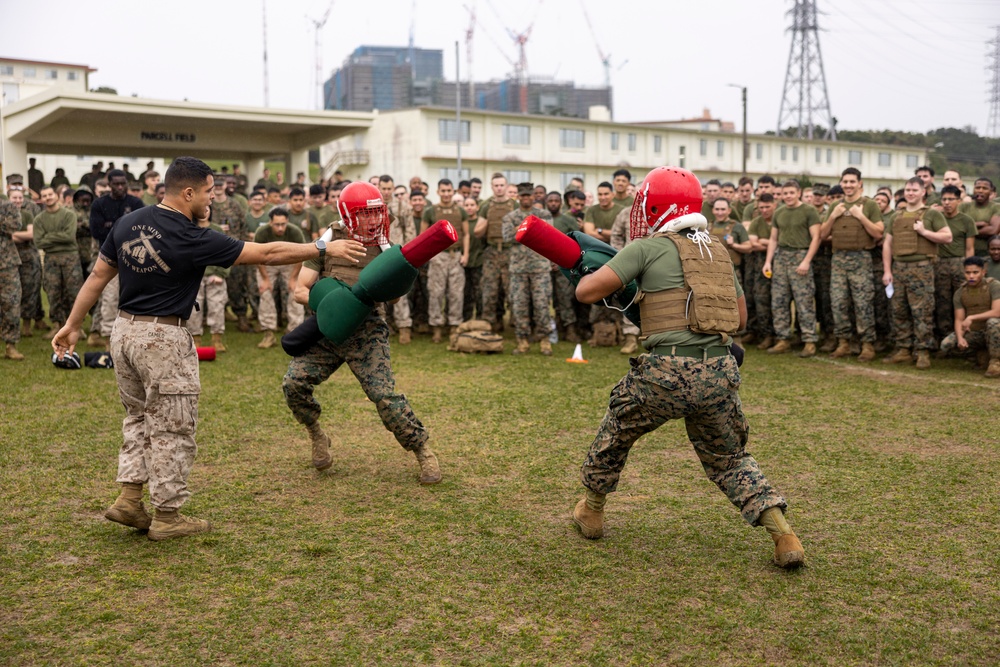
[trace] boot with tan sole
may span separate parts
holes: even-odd
[[[620,354],[631,355],[638,351],[639,345],[637,336],[633,334],[627,334],[625,337],[624,343],[620,350]]]
[[[421,485],[430,485],[439,483],[442,479],[442,475],[436,454],[425,444],[415,450],[414,453],[420,467],[420,475],[419,480]]]
[[[404,327],[399,329],[399,343],[402,345],[407,345],[411,344],[411,329],[408,327]]]
[[[784,339],[779,339],[773,346],[766,350],[768,354],[781,354],[789,352],[792,349],[789,341]]]
[[[257,345],[258,348],[263,349],[268,349],[272,347],[276,344],[276,338],[274,332],[270,330],[267,330],[263,338]]]
[[[887,364],[908,363],[912,362],[912,356],[909,348],[898,348],[894,354],[882,359],[882,363]]]
[[[823,344],[819,347],[819,351],[828,354],[833,352],[837,349],[838,345],[838,341],[836,337],[831,335],[825,337]]]
[[[515,355],[520,355],[527,354],[530,350],[530,345],[528,337],[517,337],[517,347],[511,353]]]
[[[775,544],[774,560],[775,564],[784,569],[789,569],[801,566],[804,562],[804,550],[801,543],[785,519],[781,509],[776,506],[764,511],[760,517],[759,523],[767,530]]]
[[[6,343],[5,358],[8,359],[18,361],[24,360],[25,357],[16,349],[16,345],[13,343]]]
[[[94,331],[88,335],[86,340],[86,344],[91,347],[101,347],[104,345],[104,341],[98,332]]]
[[[547,356],[552,356],[553,351],[551,343],[547,338],[543,338],[540,342],[540,350],[542,355]]]
[[[850,345],[850,340],[841,338],[843,339],[839,339],[839,343],[831,355],[832,358],[840,358],[850,356],[851,352]]]
[[[28,337],[32,337],[33,335],[31,326],[32,322],[30,319],[22,319],[21,333],[21,337],[27,338]]]
[[[62,322],[53,322],[53,326],[42,335],[43,340],[50,340],[55,337],[55,336],[62,327]]]
[[[223,342],[222,338],[222,334],[212,333],[212,346],[218,353],[222,353],[227,352],[227,349]]]
[[[199,335],[192,335],[192,339],[195,347],[201,347],[202,345],[202,335],[198,334]]]
[[[603,535],[603,511],[606,501],[606,495],[595,492],[588,489],[586,496],[579,501],[575,507],[573,514],[573,520],[580,529],[582,535],[588,539],[600,539]]]
[[[931,366],[930,352],[927,350],[917,350],[916,369],[924,370],[929,369]]]
[[[773,336],[767,336],[757,344],[757,350],[767,350],[773,346],[775,342]]]
[[[150,541],[157,541],[194,535],[211,531],[211,525],[209,521],[183,515],[176,510],[163,510],[157,509],[150,525],[147,536]]]
[[[442,326],[432,326],[432,337],[431,341],[434,345],[442,342]]]
[[[856,359],[861,362],[870,362],[876,357],[876,352],[872,343],[868,342],[863,342],[861,352]]]
[[[817,353],[817,349],[816,344],[811,342],[807,342],[797,356],[800,358],[809,358],[814,357]]]
[[[312,464],[317,470],[322,471],[332,467],[332,460],[329,449],[331,443],[330,439],[322,430],[317,421],[312,424],[306,426],[311,438],[312,458]]]
[[[146,530],[150,528],[152,518],[146,510],[141,500],[143,484],[137,483],[124,483],[120,494],[113,505],[104,513],[105,518],[114,522],[141,530]]]
[[[996,358],[990,359],[989,365],[985,373],[985,377],[990,378],[996,378],[1000,377],[1000,359]]]

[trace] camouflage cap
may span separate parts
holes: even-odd
[[[24,179],[23,175],[16,173],[12,173],[14,174],[9,174],[6,178],[8,185],[20,184],[23,185],[24,183]]]
[[[534,195],[534,184],[529,182],[522,182],[517,185],[517,195]]]

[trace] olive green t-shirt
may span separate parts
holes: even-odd
[[[935,232],[943,229],[947,226],[947,222],[943,214],[934,209],[926,208],[922,216],[924,226],[927,230]],[[923,253],[899,256],[893,256],[893,261],[910,262],[927,260],[928,256]],[[889,236],[892,232],[892,226],[896,215],[892,219],[885,222],[885,234]],[[940,253],[941,247],[939,244],[938,251]],[[897,215],[901,212],[897,211]]]
[[[213,265],[205,266],[205,270],[203,278],[218,277],[225,279],[229,276],[231,269],[230,267],[224,267]],[[224,234],[221,226],[215,223],[211,223],[207,226],[214,231]]]
[[[819,215],[814,207],[805,204],[801,204],[793,208],[786,206],[776,211],[773,217],[773,224],[778,230],[778,246],[790,249],[809,249],[811,238],[809,228],[820,223]]]
[[[561,232],[566,233],[573,231],[580,231],[580,225],[577,219],[570,215],[564,213],[553,218],[553,226]]]
[[[1000,280],[995,279],[988,284],[991,302],[992,301],[1000,299]],[[964,308],[962,304],[962,293],[968,288],[964,285],[953,294],[953,305],[955,309]]]
[[[288,224],[283,235],[279,236],[276,234],[270,224],[260,226],[256,233],[254,241],[257,243],[267,243],[279,241],[283,242],[306,243],[307,241],[301,228]],[[311,237],[308,241],[311,242]]]
[[[612,201],[614,204],[624,208],[628,208],[631,209],[634,203],[635,197],[634,195],[621,198],[613,197]]]
[[[245,215],[245,217],[247,228],[250,233],[255,233],[262,226],[269,224],[269,216],[267,210],[263,210],[259,216],[254,216],[252,212],[248,211]]]
[[[987,223],[996,215],[1000,215],[1000,202],[992,201],[985,206],[981,207],[974,202],[965,202],[960,205],[959,211],[971,217],[975,223]],[[988,238],[976,237],[974,254],[984,257],[988,257]]]
[[[144,190],[142,193],[141,198],[143,202],[146,206],[154,206],[159,203],[157,198],[155,194],[151,194]]]
[[[986,258],[986,275],[996,280],[1000,281],[1000,262],[993,262],[991,258]]]
[[[315,215],[310,210],[304,210],[300,213],[294,213],[289,210],[288,214],[289,226],[294,225],[300,228],[304,234],[311,238],[312,234],[319,234],[320,230],[319,224]]]
[[[748,235],[755,235],[761,240],[765,240],[770,238],[771,228],[771,223],[762,216],[755,216],[749,224]]]
[[[584,222],[591,222],[599,229],[610,230],[618,214],[624,207],[617,204],[613,204],[610,209],[604,210],[598,205],[594,205],[587,209],[584,218]]]
[[[613,270],[625,286],[635,278],[640,289],[645,292],[654,292],[684,287],[683,271],[678,251],[673,241],[665,237],[650,237],[636,240],[617,253],[606,265]],[[678,330],[652,335],[642,343],[649,350],[661,345],[687,345],[710,346],[723,344],[722,336],[717,334],[700,334],[687,330]],[[733,279],[737,297],[743,296],[743,290],[736,276],[734,267]]]
[[[335,222],[341,219],[338,211],[334,208],[330,206],[323,206],[322,208],[312,209],[312,210],[318,221],[320,229],[324,229],[334,222]]]
[[[951,228],[953,239],[951,243],[938,245],[938,257],[945,258],[965,257],[965,247],[967,238],[974,238],[977,232],[975,224],[971,217],[959,211],[954,217],[950,218],[944,216],[949,227]]]

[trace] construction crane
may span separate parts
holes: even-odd
[[[314,25],[315,72],[314,76],[315,98],[315,105],[317,109],[322,110],[323,106],[323,97],[322,92],[323,82],[322,78],[323,74],[322,60],[321,39],[322,30],[326,23],[330,15],[334,1],[331,1],[321,19],[314,19],[308,16],[305,17]]]
[[[526,52],[526,45],[529,39],[536,19],[543,0],[539,0],[534,14],[526,29],[520,32],[516,31],[509,27],[505,27],[506,31],[518,47],[519,55],[518,61],[514,64],[515,70],[515,78],[518,82],[519,92],[519,107],[521,113],[528,113],[527,95],[528,87],[528,72]],[[490,7],[500,22],[504,23],[491,0],[487,0]]]

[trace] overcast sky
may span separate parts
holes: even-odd
[[[0,0],[3,27],[0,56],[84,64],[96,68],[90,86],[112,86],[125,95],[255,106],[263,104],[262,2],[266,2],[271,107],[315,108],[313,28],[307,17],[320,18],[330,5],[329,0],[227,0],[154,2],[103,0],[85,12],[76,1],[54,0],[43,3]],[[749,130],[756,133],[775,129],[791,40],[788,15],[792,0],[636,0],[620,4],[597,0],[585,0],[601,50],[611,54],[616,121],[645,121],[697,116],[708,106],[714,116],[740,124],[740,93],[728,83],[749,87]],[[840,129],[894,129],[924,132],[938,127],[970,125],[984,133],[989,109],[988,44],[1000,22],[1000,0],[819,0],[820,40],[832,110]],[[504,26],[521,32],[535,19],[526,51],[530,74],[574,81],[580,85],[602,85],[605,73],[578,0],[464,0],[479,18],[474,32],[472,74],[477,81],[504,77],[518,53]],[[359,44],[406,46],[412,25],[416,47],[444,49],[446,78],[455,79],[455,40],[459,40],[461,79],[466,80],[465,35],[471,20],[462,3],[424,0],[334,1],[322,38],[322,62],[326,77]]]

